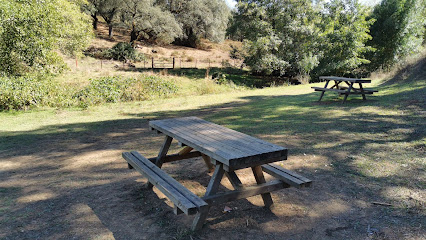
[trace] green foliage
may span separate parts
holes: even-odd
[[[181,27],[170,12],[153,4],[153,2],[148,0],[141,1],[139,0],[124,0],[121,10],[120,20],[125,26],[131,30],[131,42],[141,39],[147,40],[152,42],[169,43],[182,34],[182,30]]]
[[[135,49],[134,49],[130,43],[123,42],[119,42],[121,43],[118,43],[110,49],[105,52],[104,57],[108,58],[112,58],[116,60],[123,61],[130,60],[137,61],[141,61],[145,59],[144,55],[140,53]]]
[[[425,38],[426,14],[426,0],[383,0],[380,4],[375,7],[371,17],[378,20],[371,26],[371,34],[373,38],[370,45],[378,50],[370,56],[373,62],[371,69],[374,70],[380,67],[387,68],[402,60],[407,56],[420,51]]]
[[[58,50],[66,54],[76,55],[87,46],[91,37],[91,31],[87,16],[81,13],[79,7],[73,3],[65,0],[45,0],[42,4],[35,0],[0,0],[0,72],[4,72],[11,75],[18,75],[33,71],[42,72],[60,72],[64,67],[62,59],[57,53]]]
[[[225,2],[221,0],[177,0],[175,1],[165,2],[162,4],[165,8],[170,9],[176,20],[181,26],[182,24],[183,35],[177,39],[176,43],[192,47],[197,47],[199,44],[201,36],[215,42],[219,42],[224,40],[230,13],[230,11]]]
[[[137,78],[105,77],[90,80],[90,84],[84,89],[74,95],[74,98],[78,99],[79,105],[84,107],[97,104],[106,103],[126,101],[139,101],[162,97],[168,97],[177,92],[178,88],[174,83],[162,78],[155,76],[146,76],[142,75]]]
[[[13,109],[17,110],[26,109],[36,106],[49,105],[53,105],[58,100],[57,97],[60,90],[57,85],[48,77],[40,75],[27,75],[29,76],[15,77],[0,77],[0,110],[9,110]]]
[[[361,65],[370,62],[363,56],[373,48],[364,45],[370,38],[369,27],[374,21],[365,19],[370,11],[355,1],[343,0],[335,0],[325,4],[318,2],[314,4],[308,0],[286,0],[282,1],[272,0],[246,0],[238,3],[233,22],[228,31],[230,35],[239,38],[244,38],[245,62],[255,74],[270,75],[285,75],[289,77],[324,74],[346,74],[355,70]]]
[[[335,0],[326,4],[327,13],[323,15],[321,25],[321,43],[320,48],[323,52],[318,66],[315,70],[315,75],[336,75],[341,76],[354,74],[357,68],[363,64],[369,64],[370,62],[364,55],[374,50],[372,47],[366,45],[366,41],[371,40],[369,33],[369,28],[375,19],[367,19],[370,9],[352,1],[347,1]]]

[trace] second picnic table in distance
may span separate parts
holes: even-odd
[[[311,87],[316,91],[320,91],[321,93],[319,100],[320,102],[323,96],[326,91],[332,91],[341,94],[345,95],[342,103],[344,103],[349,95],[354,94],[361,94],[364,100],[366,100],[366,94],[372,94],[379,91],[371,89],[364,89],[362,85],[364,83],[371,83],[371,80],[340,77],[330,76],[321,76],[319,80],[325,80],[326,82],[324,88],[318,87]],[[330,81],[334,81],[334,85],[329,86]],[[358,88],[354,86],[354,84],[358,84]],[[347,86],[340,86],[345,84]]]

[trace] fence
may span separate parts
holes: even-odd
[[[212,61],[209,59],[198,60],[198,59],[187,61],[182,60],[182,58],[177,58],[173,57],[168,61],[164,58],[161,60],[152,58],[149,64],[147,60],[143,62],[143,68],[162,69],[189,68],[196,68],[227,67],[232,67],[237,68],[241,67],[242,61],[233,59],[230,61],[223,60],[220,62]]]
[[[178,58],[172,57],[174,58],[164,58],[158,59],[152,58],[143,62],[131,63],[120,62],[111,60],[100,60],[93,62],[89,62],[85,61],[79,62],[78,59],[75,59],[75,68],[73,63],[69,62],[69,66],[76,70],[78,68],[83,69],[88,67],[92,69],[115,68],[125,68],[132,67],[130,68],[157,69],[178,69],[193,68],[197,69],[216,68],[222,68],[227,67],[240,68],[243,61],[232,59],[228,60],[220,59],[213,60],[209,59],[189,59]]]

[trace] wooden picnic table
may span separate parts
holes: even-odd
[[[366,100],[366,94],[372,94],[379,91],[376,90],[363,88],[362,83],[371,83],[371,80],[340,77],[330,76],[322,76],[318,78],[321,80],[326,80],[324,88],[318,87],[311,87],[316,91],[320,91],[321,93],[320,97],[318,101],[320,102],[326,91],[332,91],[337,93],[341,95],[345,95],[342,103],[344,103],[349,95],[354,94],[361,94],[364,100]],[[329,86],[330,81],[334,81],[334,85]],[[358,88],[357,88],[355,84],[358,84]]]
[[[202,227],[211,206],[257,195],[261,195],[266,207],[270,207],[273,203],[270,192],[290,187],[309,187],[312,181],[298,174],[271,163],[287,159],[287,149],[262,140],[195,117],[178,118],[150,121],[149,125],[151,129],[165,135],[165,139],[157,157],[146,158],[136,151],[124,152],[123,156],[128,163],[129,168],[135,168],[149,180],[148,187],[155,186],[167,196],[174,204],[174,214],[184,213],[188,215],[196,214],[192,227],[195,231]],[[196,157],[202,157],[209,170],[215,169],[203,197],[199,197],[191,192],[186,188],[160,169],[164,163],[186,159]],[[247,187],[243,185],[235,171],[244,168],[251,168],[257,185]],[[220,183],[224,175],[228,178],[234,189],[223,192],[218,192]],[[183,148],[179,153],[167,155],[172,139],[176,139]],[[278,179],[266,182],[264,176],[263,171]]]

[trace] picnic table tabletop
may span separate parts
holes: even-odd
[[[344,77],[328,76],[320,76],[319,78],[322,80],[330,80],[339,81],[343,82],[343,81],[347,82],[360,83],[371,83],[371,80],[365,79],[348,78]]]
[[[177,140],[183,144],[199,151],[215,160],[224,164],[225,168],[234,170],[249,167],[257,166],[262,164],[274,162],[287,159],[287,149],[282,147],[239,132],[201,119],[196,117],[184,117],[178,118],[149,121],[150,127],[171,137]]]

